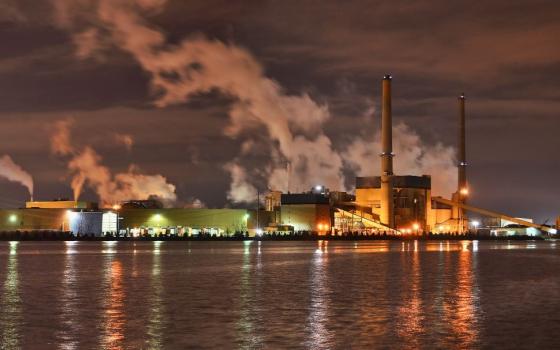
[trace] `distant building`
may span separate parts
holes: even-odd
[[[248,224],[255,215],[244,209],[216,209],[194,208],[163,208],[161,209],[123,209],[118,212],[119,218],[119,230],[133,236],[168,234],[182,236],[196,236],[200,234],[231,236],[236,233],[246,232],[248,229]]]
[[[59,200],[47,201],[32,201],[26,202],[26,208],[31,209],[31,208],[44,209],[91,209],[89,210],[97,209],[98,207],[97,203],[92,202],[80,201],[74,201],[63,199]]]
[[[493,236],[503,237],[504,236],[537,236],[542,233],[537,229],[532,227],[527,227],[522,225],[514,224],[505,225],[507,226],[491,229],[489,233]]]

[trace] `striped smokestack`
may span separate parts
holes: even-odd
[[[391,82],[392,78],[389,74],[384,76],[382,84],[382,121],[381,125],[382,131],[381,176],[381,199],[380,222],[391,228],[394,228],[394,215],[393,192],[393,185],[392,181],[393,171],[392,135],[392,122],[391,99]]]

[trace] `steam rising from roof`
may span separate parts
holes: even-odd
[[[3,155],[0,159],[0,177],[4,178],[10,181],[19,183],[26,187],[31,197],[33,197],[33,179],[31,175],[22,168],[22,167],[15,163],[9,155]]]
[[[102,158],[90,145],[77,150],[71,143],[70,127],[73,122],[68,119],[58,121],[51,135],[51,149],[53,153],[68,158],[68,168],[72,177],[71,183],[75,201],[79,198],[84,186],[88,186],[96,192],[103,206],[110,206],[116,203],[132,199],[142,200],[156,198],[168,206],[172,205],[177,199],[175,192],[175,186],[167,182],[166,178],[161,175],[143,175],[136,166],[131,165],[126,173],[113,174],[106,166],[102,165]]]

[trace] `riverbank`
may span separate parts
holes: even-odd
[[[273,234],[254,237],[249,237],[244,235],[224,236],[206,235],[200,236],[176,236],[170,235],[131,237],[117,237],[110,235],[99,237],[85,235],[81,236],[75,236],[68,232],[59,232],[46,231],[42,232],[0,232],[0,241],[316,241],[320,240],[339,241],[365,241],[388,240],[404,241],[409,240],[431,240],[435,241],[448,240],[479,240],[500,241],[517,240],[521,241],[528,240],[543,240],[551,238],[547,236],[493,236],[474,234],[435,234],[413,235],[364,235],[360,234],[330,235],[319,235],[311,233],[290,235],[275,235]]]

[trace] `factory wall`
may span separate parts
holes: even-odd
[[[421,230],[430,230],[429,218],[431,210],[431,180],[429,176],[392,176],[393,186],[393,203],[392,207],[394,227],[400,230],[411,229],[417,224]],[[379,221],[381,214],[381,203],[383,199],[381,191],[381,178],[377,176],[370,177],[360,177],[356,178],[356,210],[365,212],[372,215],[373,219]]]
[[[98,237],[102,236],[103,230],[103,219],[108,216],[103,214],[105,213],[97,211],[99,212],[71,212],[68,217],[70,230],[73,234],[78,235],[93,235]]]
[[[325,234],[332,226],[332,219],[331,208],[329,204],[283,204],[281,207],[281,220],[283,225],[289,225],[294,227],[294,231],[316,231],[320,234]]]
[[[172,209],[124,209],[119,212],[119,230],[126,229],[135,233],[141,231],[150,235],[162,233],[169,233],[183,235],[197,234],[202,231],[213,234],[226,234],[230,235],[236,232],[243,232],[247,231],[247,222],[251,216],[246,209],[188,209],[174,208]]]
[[[56,231],[65,230],[69,230],[69,225],[66,209],[0,209],[0,231],[20,231],[43,230],[51,230]]]
[[[381,192],[380,188],[357,188],[355,192],[356,198],[356,206],[363,209],[364,211],[369,208],[369,212],[379,219],[380,210],[381,206]]]
[[[436,207],[428,212],[427,225],[429,231],[436,232],[442,231],[443,232],[450,232],[458,230],[456,226],[457,224],[456,219],[453,219],[452,212],[452,208],[438,208]]]
[[[0,209],[0,231],[69,231],[75,234],[101,236],[105,231],[102,230],[104,221],[108,216],[102,212],[98,211],[93,211],[81,212],[75,211],[69,212],[69,209],[55,208],[31,209]]]

